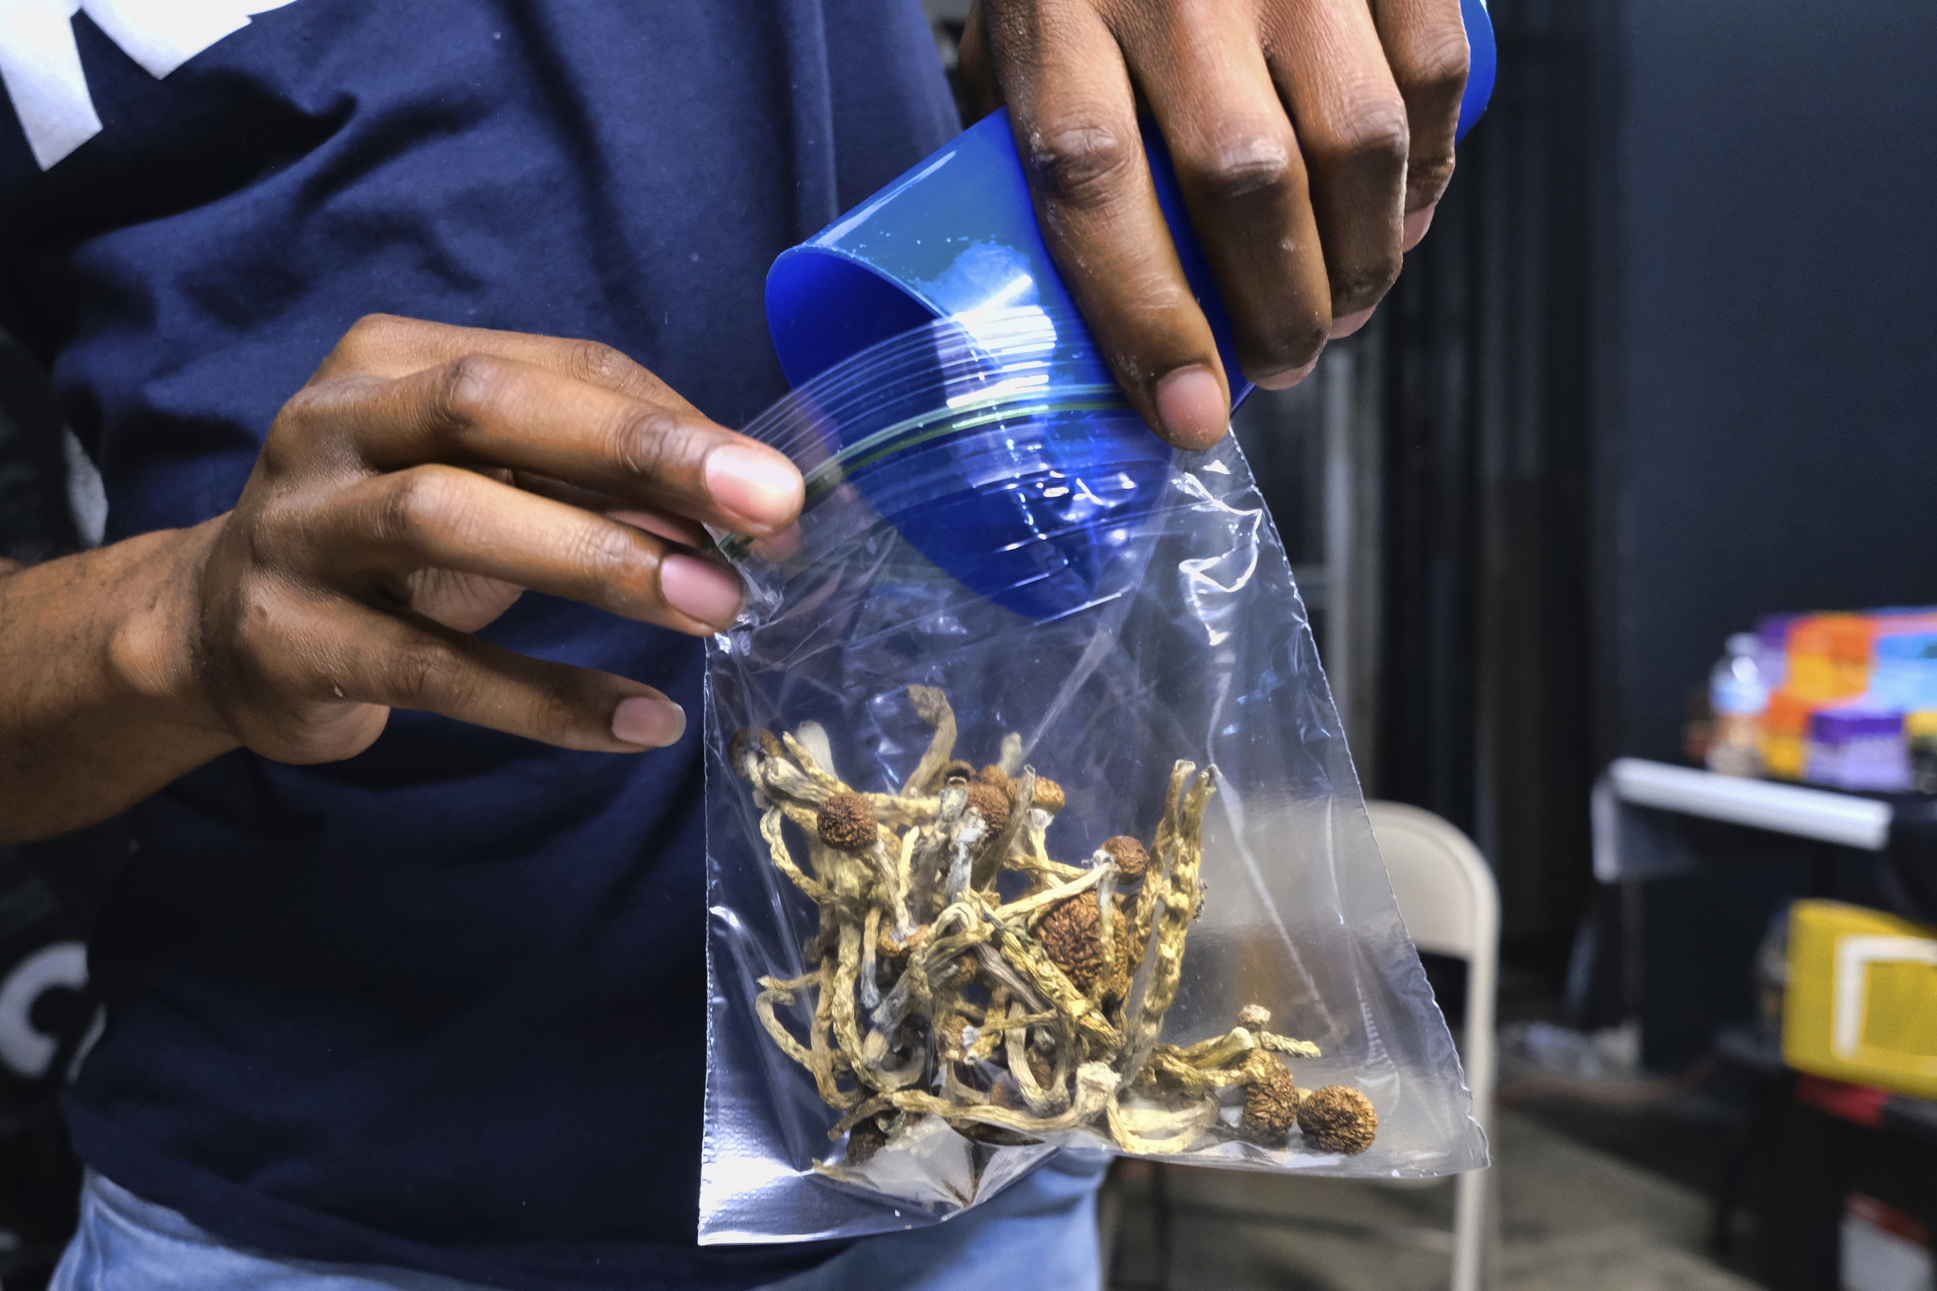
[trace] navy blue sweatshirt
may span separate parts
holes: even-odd
[[[741,424],[784,389],[761,318],[762,276],[773,257],[939,145],[956,128],[933,45],[913,0],[296,0],[239,26],[158,80],[83,13],[72,25],[99,131],[50,164],[45,102],[24,99],[20,49],[2,50],[21,119],[0,112],[0,323],[48,364],[66,418],[101,468],[109,501],[109,539],[200,522],[233,505],[272,418],[354,320],[370,312],[605,341],[625,350],[725,425]],[[306,1258],[380,1262],[531,1290],[751,1285],[814,1261],[815,1250],[701,1251],[695,1247],[705,1013],[700,763],[693,745],[634,757],[569,752],[401,711],[370,750],[341,764],[293,768],[238,751],[188,775],[134,811],[138,850],[112,888],[91,949],[109,1020],[67,1101],[77,1148],[103,1174],[235,1243]],[[695,640],[531,593],[483,635],[515,650],[638,677],[698,713],[703,655]]]

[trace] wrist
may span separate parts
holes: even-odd
[[[228,516],[224,515],[190,528],[143,535],[120,545],[130,548],[116,573],[115,619],[108,639],[106,665],[112,690],[152,719],[190,731],[225,749],[238,744],[208,696],[195,662],[199,631],[202,570]]]

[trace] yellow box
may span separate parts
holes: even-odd
[[[1937,1098],[1937,928],[1861,907],[1825,900],[1802,900],[1792,905],[1788,946],[1788,973],[1783,1012],[1783,1053],[1786,1064],[1798,1070],[1838,1080],[1874,1086],[1924,1098]]]

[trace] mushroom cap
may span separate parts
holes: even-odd
[[[1377,1113],[1370,1099],[1360,1091],[1347,1085],[1325,1086],[1305,1097],[1297,1107],[1297,1122],[1307,1141],[1325,1151],[1356,1155],[1368,1149],[1374,1141],[1378,1125]]]
[[[820,806],[816,818],[816,830],[821,841],[830,847],[850,853],[866,852],[879,838],[877,816],[872,802],[864,795],[853,791],[844,791],[832,795]]]
[[[1120,878],[1128,883],[1141,880],[1149,868],[1149,854],[1137,839],[1127,836],[1116,836],[1104,841],[1101,848],[1115,860]]]
[[[845,1164],[852,1166],[863,1165],[879,1152],[888,1142],[888,1133],[879,1124],[875,1117],[867,1117],[854,1126],[849,1132],[845,1155]]]
[[[1248,1138],[1264,1146],[1282,1146],[1288,1142],[1291,1129],[1299,1120],[1300,1098],[1292,1074],[1279,1059],[1267,1051],[1258,1049],[1248,1054],[1243,1069],[1246,1075],[1244,1105],[1238,1129]]]
[[[1062,810],[1066,801],[1064,791],[1058,783],[1046,777],[1039,776],[1035,779],[1032,794],[1032,807],[1054,814]],[[1020,781],[1010,781],[1009,795],[1012,805],[1019,795]]]
[[[906,956],[919,946],[929,933],[931,925],[922,923],[905,940],[897,939],[890,928],[884,926],[880,931],[877,938],[877,956],[883,959],[897,959]]]
[[[1005,791],[985,781],[977,781],[967,785],[967,807],[980,813],[991,835],[998,833],[1007,825],[1011,813],[1009,799]]]
[[[1102,955],[1100,911],[1093,895],[1083,894],[1061,901],[1051,908],[1036,927],[1035,934],[1045,953],[1064,973],[1076,989],[1088,993],[1106,968]]]

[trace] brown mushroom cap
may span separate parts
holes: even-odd
[[[1305,1097],[1297,1107],[1297,1122],[1307,1141],[1324,1151],[1356,1155],[1368,1149],[1374,1140],[1378,1125],[1377,1113],[1370,1099],[1359,1090],[1348,1086],[1335,1085],[1322,1088]]]
[[[888,1133],[878,1123],[876,1118],[868,1116],[850,1130],[845,1153],[845,1163],[851,1166],[863,1165],[879,1152],[888,1142]]]
[[[1099,909],[1094,895],[1084,894],[1064,900],[1052,907],[1037,926],[1036,936],[1045,953],[1060,968],[1079,991],[1089,992],[1105,969],[1101,948],[1101,921]]]
[[[877,816],[872,803],[865,795],[850,791],[844,791],[830,796],[821,806],[816,817],[816,828],[820,840],[830,847],[850,853],[866,852],[879,838]]]
[[[1063,789],[1058,783],[1045,777],[1038,776],[1035,780],[1032,792],[1032,807],[1054,814],[1062,810],[1066,801]],[[1012,805],[1019,796],[1020,781],[1010,781],[1008,793]]]
[[[967,786],[968,808],[980,812],[991,835],[998,833],[1007,825],[1010,815],[1010,805],[1008,796],[1003,790],[984,781],[976,781]]]
[[[1300,1099],[1292,1074],[1277,1057],[1262,1049],[1255,1049],[1247,1056],[1243,1069],[1246,1076],[1244,1106],[1238,1129],[1244,1136],[1263,1146],[1278,1147],[1288,1142],[1291,1129],[1298,1122]]]
[[[1116,836],[1104,841],[1101,847],[1116,862],[1120,880],[1133,883],[1141,880],[1147,872],[1149,861],[1148,852],[1137,839],[1127,836]]]
[[[931,926],[927,924],[921,924],[904,940],[897,939],[890,928],[884,926],[880,931],[877,938],[877,954],[879,958],[892,960],[904,957],[918,947],[928,934]]]

